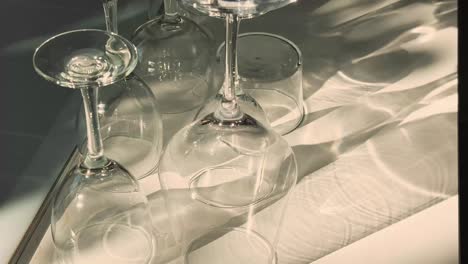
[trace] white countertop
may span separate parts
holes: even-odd
[[[433,20],[437,20],[437,8],[422,1],[383,1],[378,4],[345,4],[339,1],[328,1],[319,8],[306,0],[251,21],[242,22],[241,31],[264,31],[283,35],[296,43],[304,54],[304,99],[308,111],[302,126],[286,136],[298,158],[300,179],[293,192],[284,225],[284,231],[278,247],[280,264],[318,263],[419,263],[427,258],[452,263],[458,253],[456,231],[458,189],[457,130],[457,28],[452,26],[434,26]],[[53,177],[42,173],[44,180],[39,193],[31,193],[2,208],[0,230],[10,238],[1,243],[0,262],[7,261],[30,224],[60,169],[55,167]],[[33,254],[32,263],[51,263],[53,251],[48,231]],[[206,18],[198,18],[200,23],[210,29],[220,42],[223,25]],[[406,32],[416,33],[417,38],[408,38],[396,44],[382,56],[382,43],[387,44]],[[159,189],[156,178],[149,177],[141,182],[149,195]],[[69,124],[50,131],[49,140],[59,142],[61,131],[69,131],[73,126]],[[369,17],[358,18],[362,12],[367,13],[394,2],[402,5],[378,11]],[[63,148],[72,148],[65,136]],[[68,112],[57,122],[61,123],[72,113]],[[38,155],[36,166],[44,162]],[[45,153],[50,153],[50,147],[44,145]],[[348,12],[353,5],[356,13]],[[12,221],[16,223],[16,229],[11,228]],[[288,20],[276,19],[284,15]],[[428,249],[432,255],[422,253]],[[26,179],[34,178],[33,172]],[[445,241],[441,247],[439,241]]]

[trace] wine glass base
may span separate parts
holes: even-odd
[[[127,76],[133,70],[137,63],[137,51],[134,45],[127,40],[117,35],[100,30],[84,29],[78,30],[70,31],[54,36],[43,43],[37,48],[33,58],[33,65],[38,74],[46,79],[55,83],[62,87],[83,89],[91,86],[95,87],[106,86],[121,80]]]
[[[163,15],[142,25],[136,30],[132,39],[136,45],[140,55],[139,62],[134,72],[150,87],[156,98],[158,109],[161,113],[172,114],[185,112],[195,109],[204,103],[208,97],[213,94],[211,82],[211,66],[214,62],[214,53],[211,39],[205,31],[191,20],[181,16],[176,19],[165,19]]]

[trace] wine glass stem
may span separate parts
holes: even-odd
[[[85,116],[86,120],[87,136],[87,146],[88,150],[85,158],[84,165],[90,169],[102,167],[106,165],[108,161],[104,155],[103,150],[103,144],[100,132],[100,127],[98,113],[98,87],[90,87],[88,88],[82,88],[81,91],[84,104]]]
[[[239,83],[238,62],[237,45],[237,41],[239,33],[239,30],[241,19],[237,19],[235,32],[236,38],[236,44],[234,58],[234,67],[233,76],[235,84],[234,83],[235,90],[235,94],[243,94],[242,88],[238,85]]]
[[[237,103],[236,97],[237,75],[237,64],[236,60],[237,54],[237,41],[239,20],[237,15],[233,14],[227,14],[226,19],[225,62],[225,78],[223,88],[223,98],[222,107],[230,113],[230,115],[236,115],[237,112],[239,112],[239,107]]]
[[[106,24],[106,28],[108,32],[112,32],[116,34],[118,34],[118,23],[117,8],[117,4],[118,0],[102,0],[104,11]]]
[[[164,0],[164,16],[167,17],[174,17],[178,16],[177,7],[177,5],[176,0]]]

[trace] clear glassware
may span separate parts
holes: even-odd
[[[86,115],[88,151],[78,165],[68,173],[53,200],[51,223],[52,237],[62,263],[149,263],[152,258],[155,248],[151,217],[146,196],[140,188],[136,179],[124,168],[115,161],[104,156],[99,117],[98,95],[101,90],[112,89],[109,85],[125,78],[136,67],[137,50],[129,41],[115,34],[99,30],[76,30],[63,33],[48,39],[36,49],[33,59],[34,68],[40,76],[63,87],[81,89]]]
[[[233,59],[232,77],[234,81],[233,85],[236,98],[236,103],[241,107],[243,112],[249,115],[264,125],[268,126],[270,123],[264,110],[258,102],[253,97],[246,93],[239,84],[238,61],[238,55],[236,54]],[[221,87],[216,95],[212,97],[202,106],[198,109],[193,120],[197,120],[216,110],[223,99],[224,88]],[[223,70],[222,67],[226,63],[223,54],[221,53],[226,51],[219,48],[216,54],[217,70],[215,73],[214,83],[217,84],[221,81],[215,77],[223,75],[223,78],[226,79],[226,72],[220,73]],[[236,26],[234,29],[236,34],[238,35],[241,20],[236,15]],[[236,44],[235,53],[238,52],[237,42]],[[220,85],[222,86],[222,81]]]
[[[275,131],[282,135],[289,133],[299,126],[303,118],[304,114],[302,80],[302,55],[298,47],[291,41],[278,35],[261,32],[252,32],[239,35],[237,67],[238,71],[238,82],[236,94],[241,105],[251,109],[249,113],[256,113],[256,118],[266,114],[266,119]],[[204,115],[215,107],[216,102],[210,102],[200,109],[195,119]],[[225,51],[223,42],[218,49],[217,60],[219,66],[224,65],[223,55]],[[251,47],[263,47],[255,50]],[[219,100],[219,95],[213,100]]]
[[[244,237],[246,244],[253,236],[247,235],[253,232],[268,244],[265,261],[256,263],[271,263],[275,258],[275,247],[288,195],[297,178],[296,161],[292,150],[284,139],[267,125],[262,124],[243,110],[235,94],[237,82],[235,66],[238,18],[236,14],[227,14],[226,19],[226,71],[222,97],[214,111],[184,127],[171,139],[161,160],[159,168],[160,185],[165,193],[167,209],[171,218],[171,228],[173,240],[178,242],[181,253],[186,253],[186,260],[195,248],[189,246],[194,239],[203,240],[206,244],[214,241],[208,241],[202,237],[219,231],[219,228],[244,232],[244,236],[232,236],[237,239]],[[200,257],[209,262],[210,254]],[[268,221],[261,220],[267,215]],[[226,236],[229,241],[231,236]],[[240,249],[244,245],[239,244]]]
[[[164,14],[145,23],[136,30],[131,41],[136,44],[140,57],[135,73],[143,79],[155,95],[160,113],[180,113],[195,109],[203,104],[206,100],[216,92],[212,84],[213,66],[215,62],[215,56],[212,38],[209,33],[194,22],[178,13],[176,0],[164,0]]]
[[[158,165],[161,154],[163,150],[163,129],[162,118],[157,109],[155,102],[154,96],[142,80],[134,74],[131,74],[121,81],[110,85],[110,87],[99,91],[98,104],[98,112],[101,134],[104,146],[104,151],[105,155],[121,164],[137,179],[141,179],[154,173]],[[81,110],[78,128],[85,132],[85,112]],[[80,152],[85,155],[87,151],[86,140],[81,146]]]
[[[116,34],[118,34],[118,0],[101,0],[103,5],[106,27],[107,31],[112,32]]]
[[[101,134],[104,146],[105,155],[121,164],[134,176],[139,180],[153,173],[158,165],[158,163],[162,150],[163,129],[162,118],[157,108],[156,100],[149,87],[145,84],[141,78],[132,73],[121,81],[111,84],[112,88],[108,89],[103,89],[99,92],[98,103],[98,113],[100,120]],[[102,0],[103,4],[107,31],[117,34],[118,30],[117,17],[117,0]],[[85,114],[82,110],[79,117],[79,129],[85,130]],[[80,153],[85,154],[87,150],[85,144],[82,144]]]
[[[289,4],[298,1],[296,0],[180,0],[183,4],[183,6],[193,9],[213,17],[223,17],[227,14],[234,14],[241,18],[250,18],[261,15],[273,10],[280,8]]]

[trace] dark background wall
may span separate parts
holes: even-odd
[[[47,82],[37,75],[32,66],[32,58],[35,48],[46,39],[58,33],[70,30],[84,28],[105,28],[104,18],[101,0],[5,0],[0,3],[0,130],[0,208],[9,197],[11,192],[19,184],[18,180],[49,132],[57,117],[63,110],[68,98],[73,95],[76,91],[59,87]],[[119,11],[120,33],[128,38],[135,28],[147,19],[148,0],[119,0]]]

